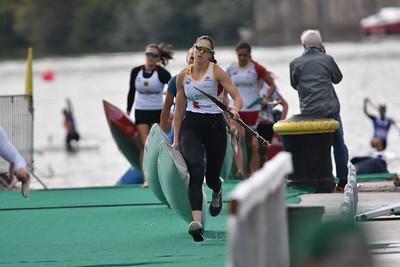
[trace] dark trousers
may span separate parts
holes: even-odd
[[[337,176],[338,177],[340,182],[344,184],[347,183],[348,169],[348,150],[346,144],[345,146],[343,127],[340,115],[339,113],[338,113],[331,117],[339,122],[340,127],[333,133],[333,150],[336,168],[336,172]]]
[[[79,141],[80,139],[80,135],[76,132],[71,132],[67,134],[65,142],[66,142],[67,151],[68,150],[72,150],[71,140],[72,142],[72,140]]]
[[[203,199],[202,186],[205,174],[207,186],[215,192],[221,191],[221,182],[219,178],[225,155],[227,138],[226,133],[226,125],[222,114],[203,114],[190,112],[186,112],[182,124],[180,132],[179,140],[181,151],[186,163],[190,177],[189,186],[189,198],[192,210],[201,211]]]

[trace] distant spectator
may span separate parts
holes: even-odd
[[[75,118],[73,112],[72,104],[70,99],[68,98],[66,99],[67,107],[63,109],[64,121],[64,126],[66,130],[66,137],[65,142],[67,151],[71,151],[70,152],[74,151],[74,149],[71,142],[73,141],[77,142],[80,140],[80,136],[77,130]]]
[[[363,110],[366,115],[370,118],[373,123],[374,131],[373,137],[375,138],[379,138],[382,140],[383,144],[383,149],[386,149],[387,143],[387,136],[391,125],[395,125],[395,123],[393,119],[386,117],[386,106],[384,105],[379,105],[378,107],[371,102],[368,98],[365,98],[364,101]],[[368,112],[367,108],[369,104],[376,108],[379,112],[379,117],[375,116]],[[374,144],[372,141],[371,143],[372,147]]]
[[[353,157],[350,162],[355,165],[357,174],[363,174],[384,173],[388,173],[387,164],[387,158],[385,154],[384,148],[384,144],[382,139],[378,137],[374,137],[371,142],[371,146],[376,149],[370,156],[358,157]]]

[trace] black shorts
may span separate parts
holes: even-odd
[[[272,142],[272,138],[274,133],[273,129],[273,125],[275,124],[262,124],[260,123],[257,128],[257,131],[260,135],[261,136],[267,140],[267,141]]]
[[[78,141],[80,140],[80,136],[79,133],[75,132],[71,132],[73,133],[68,133],[66,138],[66,142],[69,143],[73,140]]]
[[[151,125],[155,123],[159,123],[160,121],[161,110],[135,110],[135,124],[137,125],[142,124],[146,124]]]
[[[271,143],[272,142],[272,138],[274,133],[273,128],[273,124],[262,124],[260,123],[257,128],[257,131],[260,135],[262,137]],[[264,158],[266,157],[268,151],[265,146],[260,146],[259,150],[260,152],[261,157]]]

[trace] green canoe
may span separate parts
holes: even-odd
[[[232,146],[233,146],[232,142],[232,138],[230,134],[227,134],[227,144],[226,149],[225,156],[222,168],[220,175],[224,180],[229,178],[233,164],[233,150]]]
[[[189,174],[187,170],[186,164],[180,152],[170,146],[167,142],[163,141],[160,146],[161,148],[158,160],[158,171],[160,183],[166,198],[172,209],[182,218],[187,222],[191,222],[192,218],[191,209],[188,196]],[[207,215],[207,196],[203,187],[203,205],[202,209],[203,211],[202,222],[204,228],[205,222]]]
[[[157,163],[160,150],[160,145],[162,141],[168,142],[167,137],[158,124],[154,124],[151,129],[145,143],[143,158],[143,170],[144,176],[147,180],[150,188],[158,199],[163,203],[169,206],[168,202],[164,194],[160,184],[157,166]]]

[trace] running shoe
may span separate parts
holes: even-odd
[[[218,215],[220,212],[222,208],[222,191],[221,191],[218,193],[213,192],[212,195],[212,200],[210,204],[209,209],[210,215],[214,217]]]
[[[336,186],[336,191],[343,192],[344,192],[345,186],[346,186],[346,182],[339,181],[339,182]]]
[[[189,225],[188,233],[190,234],[195,242],[200,242],[204,240],[204,234],[202,226],[200,222],[196,221],[192,221]]]

